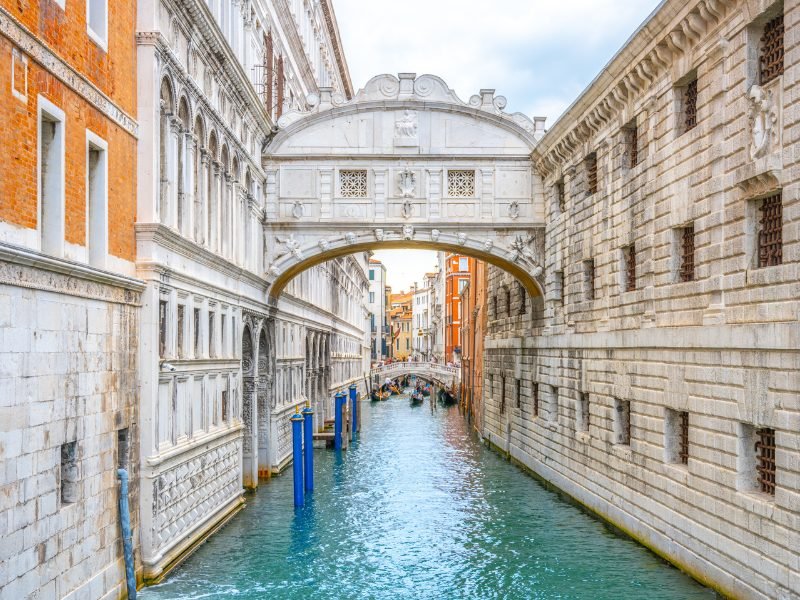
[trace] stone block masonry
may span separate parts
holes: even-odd
[[[797,61],[796,25],[800,12],[797,2],[667,2],[657,11],[566,114],[548,132],[534,152],[534,162],[544,181],[547,199],[546,287],[543,300],[521,317],[506,309],[505,290],[512,278],[492,267],[488,292],[500,298],[489,318],[484,401],[484,435],[492,444],[705,583],[735,598],[784,599],[800,597],[798,572],[800,475],[800,378],[797,278],[798,248],[797,173],[791,168],[797,132],[793,126]],[[784,62],[765,79],[758,58],[767,46],[784,48]],[[522,406],[514,406],[510,378],[524,381]],[[786,37],[774,38],[781,18]]]
[[[46,597],[50,598],[97,597],[111,591],[120,595],[124,587],[124,567],[122,563],[116,469],[122,463],[132,470],[130,498],[138,498],[138,445],[127,443],[137,435],[137,357],[139,284],[122,278],[105,284],[48,269],[59,263],[42,261],[36,268],[19,265],[34,256],[3,248],[0,262],[0,428],[0,569],[0,596],[7,598]],[[11,270],[25,286],[8,284],[4,276]],[[138,513],[131,514],[134,530],[138,529]]]

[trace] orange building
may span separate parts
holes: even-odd
[[[482,396],[484,339],[487,331],[487,305],[488,271],[487,264],[478,260],[470,260],[470,280],[461,293],[461,306],[463,317],[461,327],[462,342],[461,379],[461,388],[460,401],[471,424],[477,431],[482,431]]]
[[[136,2],[101,0],[0,0],[0,141],[4,151],[0,166],[0,273],[0,363],[4,368],[4,392],[0,432],[0,462],[4,471],[1,546],[6,552],[0,560],[0,598],[80,598],[121,597],[126,587],[118,504],[120,492],[117,469],[125,469],[130,475],[130,515],[135,547],[140,540],[138,426],[139,422],[137,375],[143,283],[134,279],[137,146],[136,46]]]
[[[459,363],[462,351],[461,327],[463,319],[461,301],[461,293],[470,280],[470,270],[474,267],[475,259],[460,254],[447,254],[445,258],[445,287],[444,308],[445,322],[444,326],[445,346],[445,358],[447,362]]]
[[[136,4],[124,2],[57,0],[30,2],[0,0],[5,29],[0,37],[0,83],[7,94],[0,109],[0,135],[5,157],[0,163],[0,216],[2,240],[44,252],[48,255],[132,274],[135,249],[133,225],[136,211],[135,182],[137,125],[133,117],[136,112],[135,32]]]

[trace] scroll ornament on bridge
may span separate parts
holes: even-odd
[[[402,229],[403,239],[409,241],[413,239],[414,235],[414,227],[410,225],[404,225]]]
[[[518,234],[512,242],[509,251],[512,262],[518,263],[522,258],[535,264],[536,260],[531,245],[534,240],[534,236],[530,233],[526,235]],[[538,263],[531,274],[535,277],[540,276],[543,271],[542,267]]]
[[[303,254],[301,250],[301,245],[299,241],[295,239],[294,234],[291,234],[289,238],[284,240],[278,239],[278,242],[286,246],[287,252],[294,256],[298,260],[303,260]]]

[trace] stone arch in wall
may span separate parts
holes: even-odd
[[[326,89],[308,98],[309,112],[289,111],[278,120],[279,131],[267,144],[263,161],[269,184],[265,198],[266,232],[265,267],[269,296],[275,300],[293,277],[316,264],[366,250],[393,248],[425,248],[469,255],[505,269],[522,282],[531,296],[542,296],[545,205],[542,181],[531,162],[531,154],[544,132],[544,120],[504,112],[506,99],[487,89],[463,102],[440,78],[430,75],[399,74],[374,77],[350,102]]]
[[[243,437],[243,446],[242,483],[245,488],[256,488],[258,480],[258,458],[257,453],[258,443],[256,427],[257,423],[256,386],[256,366],[253,334],[251,325],[248,321],[243,328],[241,344],[242,350],[241,366],[243,387],[242,400],[242,419],[244,428]]]
[[[264,321],[261,325],[258,337],[257,352],[257,375],[256,384],[257,428],[258,477],[269,477],[271,468],[270,441],[272,435],[270,414],[275,407],[275,399],[273,381],[275,354],[275,348],[270,321]]]

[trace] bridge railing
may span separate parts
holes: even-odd
[[[460,367],[445,365],[439,363],[416,361],[402,361],[376,367],[371,369],[371,376],[388,377],[407,374],[433,375],[443,380],[460,380]]]

